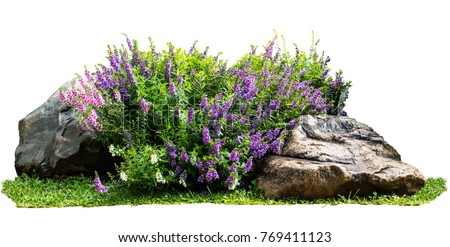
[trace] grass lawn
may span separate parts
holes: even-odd
[[[2,192],[16,203],[17,207],[33,208],[78,206],[87,207],[122,205],[167,204],[176,204],[207,203],[242,205],[270,205],[315,204],[338,205],[336,204],[391,205],[414,206],[430,202],[447,190],[445,178],[428,178],[423,188],[417,193],[411,196],[385,195],[379,195],[375,193],[371,196],[363,197],[356,195],[341,196],[336,198],[316,200],[273,200],[265,198],[261,191],[255,189],[251,190],[241,190],[213,193],[171,189],[164,191],[151,191],[130,187],[118,181],[114,181],[103,183],[110,188],[107,193],[97,193],[93,185],[93,178],[80,176],[61,179],[40,179],[23,175],[11,180],[3,181]]]

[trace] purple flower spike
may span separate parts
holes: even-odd
[[[149,109],[149,105],[148,104],[145,100],[146,99],[141,99],[140,104],[139,104],[141,108],[144,113],[148,113]]]
[[[202,109],[206,109],[207,105],[208,105],[208,101],[206,97],[203,97],[201,102],[200,105],[201,110]]]
[[[169,85],[169,90],[171,94],[171,95],[175,96],[176,94],[175,86],[173,82],[170,82]]]
[[[108,192],[108,188],[106,186],[102,185],[100,178],[97,176],[99,175],[95,176],[94,180],[94,184],[96,191],[100,193],[104,193]]]
[[[181,153],[182,160],[187,163],[189,162],[189,158],[187,153],[183,150]]]
[[[230,155],[230,161],[238,163],[239,161],[240,156],[239,153],[234,150],[233,150]]]
[[[210,140],[211,140],[210,137],[209,131],[208,128],[204,127],[203,132],[202,130],[203,143],[206,144],[204,145],[209,144]]]
[[[281,146],[279,141],[278,139],[274,141],[273,141],[270,146],[270,150],[274,153],[279,155],[280,153],[281,155]]]
[[[293,128],[297,125],[297,121],[296,120],[292,120],[288,123],[287,127],[288,125],[288,128]]]
[[[219,177],[219,176],[216,170],[215,169],[212,169],[208,170],[205,177],[206,177],[206,181],[209,183],[210,183],[220,178]]]
[[[251,170],[253,165],[252,158],[249,158],[246,163],[246,165],[245,165],[243,170],[245,171],[243,172],[247,172]]]
[[[166,79],[169,79],[171,75],[171,61],[169,60],[168,59],[165,66],[166,72]]]
[[[194,110],[191,106],[191,108],[189,108],[188,113],[188,123],[192,123],[192,122],[194,115]]]

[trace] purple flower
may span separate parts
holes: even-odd
[[[296,101],[293,101],[291,105],[291,109],[294,109],[297,105],[298,104],[298,100],[294,100]]]
[[[145,60],[141,59],[140,62],[140,68],[142,75],[144,75],[147,79],[150,76],[148,72],[147,71],[146,67]]]
[[[120,92],[115,92],[114,97],[116,101],[120,101],[121,99],[121,97]]]
[[[280,56],[280,52],[278,50],[274,57],[273,62],[274,63],[276,63],[278,60]]]
[[[198,170],[202,170],[203,168],[203,163],[201,161],[197,161],[196,165],[198,169]]]
[[[203,97],[201,102],[200,105],[200,109],[206,109],[207,105],[208,105],[208,101],[206,97]]]
[[[175,86],[173,82],[171,81],[169,84],[169,90],[171,94],[171,95],[175,96],[176,94]]]
[[[207,172],[205,176],[207,182],[210,183],[220,178],[219,177],[219,176],[216,170],[212,168],[212,169],[210,168]]]
[[[220,150],[221,147],[225,144],[225,140],[221,140],[216,142],[215,141],[213,148],[210,152],[212,153],[210,154],[218,154]]]
[[[202,132],[203,142],[206,146],[207,143],[208,145],[210,141],[210,136],[208,128],[204,127]]]
[[[205,178],[205,177],[206,176],[203,175],[199,176],[197,180],[199,183],[203,183]]]
[[[201,58],[204,58],[202,59],[206,58],[209,48],[210,47],[206,47],[206,48],[203,53],[202,52]]]
[[[320,89],[316,89],[313,93],[310,99],[309,100],[311,104],[315,107],[319,104],[319,100],[321,99],[321,93]]]
[[[247,172],[251,170],[253,165],[252,158],[248,158],[243,170],[245,172]]]
[[[233,185],[234,179],[234,175],[232,174],[230,174],[227,179],[226,178],[225,184],[227,187],[231,187],[232,183]]]
[[[290,128],[292,128],[296,126],[297,125],[297,121],[296,120],[292,120],[288,123],[287,127]]]
[[[191,106],[191,108],[189,108],[188,113],[188,123],[192,123],[192,122],[194,115],[194,110]]]
[[[249,117],[247,116],[243,117],[242,117],[239,122],[239,123],[243,125],[247,123],[249,121]]]
[[[233,102],[233,99],[230,99],[230,100],[224,103],[220,111],[221,115],[226,115],[231,107]]]
[[[120,70],[119,65],[119,60],[118,55],[117,57],[114,53],[113,55],[111,55],[109,59],[111,67],[112,67],[114,71],[118,72]]]
[[[227,116],[225,117],[227,121],[232,122],[238,118],[240,116],[236,114],[227,114],[229,115],[225,115]]]
[[[188,53],[188,56],[192,55],[194,50],[195,50],[195,48],[197,41],[195,41],[190,49]]]
[[[274,141],[270,144],[270,150],[274,153],[279,155],[280,153],[281,155],[281,146],[279,141],[278,139]]]
[[[278,109],[280,105],[280,100],[272,100],[269,105],[269,109],[272,111],[274,111]]]
[[[269,143],[268,145],[262,138],[261,139],[262,135],[260,132],[257,132],[257,133],[249,137],[250,142],[249,149],[250,150],[249,153],[256,158],[262,158],[266,153],[269,147]]]
[[[217,119],[219,115],[219,110],[217,104],[216,104],[212,107],[211,116],[210,114],[210,119],[213,120]]]
[[[273,49],[275,42],[274,44],[274,40],[272,40],[269,45],[268,45],[266,49],[265,56],[266,58],[270,58],[272,57]]]
[[[183,81],[183,77],[181,75],[177,77],[179,78],[177,79],[178,81],[178,85],[182,85]]]
[[[149,105],[148,104],[145,100],[146,99],[142,98],[139,105],[140,105],[141,108],[144,113],[148,113],[149,109]]]
[[[106,186],[102,185],[100,178],[97,176],[99,175],[95,176],[94,180],[94,184],[96,191],[100,193],[104,193],[108,192],[108,188]]]
[[[278,127],[274,129],[273,134],[273,138],[279,137],[278,136],[278,135],[280,132],[280,127],[279,129]]]
[[[195,77],[196,73],[196,69],[192,69],[194,70],[191,70],[190,75],[190,77]]]
[[[219,123],[216,128],[214,135],[214,138],[216,138],[220,136],[221,134],[222,136],[221,127],[222,129],[222,125]]]
[[[126,40],[128,47],[130,51],[133,50],[133,46],[129,38],[127,37],[126,36]]]
[[[165,66],[166,72],[165,77],[166,75],[166,78],[168,81],[171,75],[171,61],[168,59]]]
[[[267,78],[265,79],[269,78],[270,75],[268,70],[267,67],[264,67],[263,74],[264,78]]]
[[[171,156],[172,161],[175,161],[175,160],[177,157],[177,147],[175,146],[171,146],[170,143],[166,142],[165,145],[166,150],[169,154],[170,158]],[[171,162],[173,163],[175,162],[173,162]]]
[[[306,99],[310,94],[312,91],[312,89],[311,88],[307,88],[306,90],[302,92],[301,97]]]
[[[246,135],[244,134],[242,135],[237,137],[235,141],[236,144],[241,144],[244,139],[245,139]]]
[[[327,76],[329,72],[329,69],[325,69],[325,70],[322,75],[322,79],[325,79]]]
[[[240,156],[239,153],[234,150],[233,150],[230,155],[230,161],[238,163],[239,161]]]
[[[183,150],[181,153],[181,157],[182,159],[185,163],[189,163],[189,158],[187,153]]]
[[[285,88],[287,81],[285,79],[282,79],[276,94],[279,95],[283,94],[284,90],[285,92]]]
[[[338,115],[343,116],[347,116],[347,112],[342,108],[340,110],[339,108]]]
[[[184,171],[181,175],[180,173],[180,178],[184,181],[186,181],[187,177],[187,175]]]
[[[255,81],[256,81],[256,77],[254,76],[247,76],[245,81],[245,85],[242,89],[240,97],[245,99],[246,100],[253,100],[253,97],[257,94],[259,90],[256,86]]]
[[[340,75],[336,75],[336,78],[330,83],[332,88],[336,88],[337,87],[342,86],[343,83],[343,79]]]
[[[176,166],[174,173],[177,174],[179,174],[181,171],[181,167],[180,166]]]

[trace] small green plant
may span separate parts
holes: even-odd
[[[173,185],[211,191],[225,189],[231,190],[251,184],[252,175],[259,160],[269,153],[280,154],[280,143],[277,138],[281,129],[294,127],[297,123],[294,119],[301,114],[346,114],[343,110],[351,82],[344,81],[341,70],[332,77],[328,66],[329,58],[316,52],[317,42],[313,39],[309,55],[297,49],[294,55],[279,48],[277,35],[258,52],[255,46],[230,67],[218,56],[208,55],[208,47],[203,51],[197,50],[195,42],[188,52],[169,43],[167,50],[157,51],[150,38],[150,51],[140,51],[137,41],[126,38],[127,45],[120,48],[109,46],[108,53],[109,66],[98,65],[95,72],[85,71],[84,76],[78,76],[78,85],[60,92],[61,101],[76,108],[80,115],[84,129],[103,142],[113,155],[122,157],[123,161],[118,167],[120,177],[129,184],[139,184],[151,188],[166,188]]]

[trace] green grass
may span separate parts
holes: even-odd
[[[375,194],[367,197],[360,197],[356,195],[342,196],[332,199],[310,200],[273,200],[265,198],[260,190],[238,190],[230,192],[208,193],[204,194],[190,191],[181,191],[173,189],[163,192],[159,191],[153,192],[126,186],[119,182],[110,182],[105,184],[109,187],[109,192],[102,194],[96,192],[92,184],[92,178],[84,177],[71,177],[63,179],[40,179],[23,175],[13,180],[2,181],[2,192],[16,203],[17,207],[35,208],[39,207],[59,207],[78,206],[87,207],[121,205],[168,204],[181,204],[204,203],[243,205],[280,205],[303,204],[323,204],[327,205],[348,204],[379,205],[395,205],[410,206],[421,205],[432,201],[447,190],[446,185],[446,180],[442,178],[428,178],[422,190],[412,196],[380,195]]]

